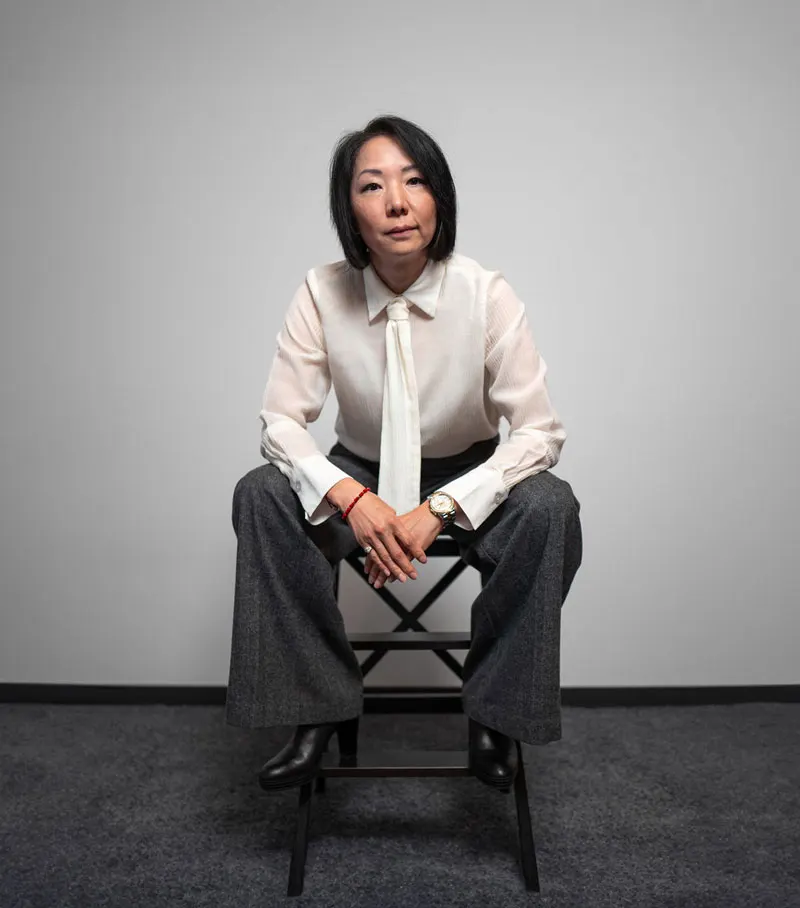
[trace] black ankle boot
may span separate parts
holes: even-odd
[[[331,737],[336,731],[338,738],[340,756],[351,758],[356,757],[359,716],[342,722],[312,725],[299,725],[290,741],[262,767],[258,774],[258,780],[261,787],[266,790],[278,790],[298,786],[313,780],[317,773],[324,753]]]
[[[474,775],[491,788],[506,793],[510,792],[518,767],[518,756],[516,742],[511,738],[474,720],[469,717],[469,766]]]

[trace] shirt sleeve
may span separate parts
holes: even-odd
[[[509,490],[521,480],[556,465],[567,436],[559,417],[550,400],[546,381],[547,365],[537,349],[527,318],[524,306],[502,274],[497,272],[490,281],[487,302],[485,360],[488,397],[509,424],[508,439],[499,444],[487,461],[441,487],[456,500],[465,516],[456,519],[456,525],[468,530],[477,529],[508,496]]]
[[[311,289],[313,277],[311,271],[293,296],[282,327],[277,336],[277,347],[264,392],[260,417],[262,422],[261,453],[266,460],[276,466],[287,478],[302,504],[309,524],[321,524],[337,511],[326,502],[325,495],[333,485],[349,475],[333,464],[321,451],[306,426],[318,418],[329,392],[331,383],[327,352],[319,314]]]

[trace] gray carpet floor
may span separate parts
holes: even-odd
[[[249,731],[225,727],[220,707],[16,705],[0,705],[0,907],[12,908],[93,908],[97,906],[315,906],[359,908],[501,906],[712,908],[800,907],[800,704],[745,704],[732,706],[564,709],[564,739],[545,747],[524,747],[542,894],[526,893],[516,861],[516,824],[513,796],[493,792],[475,779],[330,779],[326,793],[315,797],[304,895],[286,897],[289,855],[298,791],[262,793],[253,774],[284,742],[290,728]],[[361,719],[363,745],[462,750],[467,739],[464,715],[366,715]]]

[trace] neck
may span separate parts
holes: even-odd
[[[371,253],[370,262],[377,275],[386,286],[396,294],[401,294],[406,290],[419,278],[427,264],[427,255],[415,256],[397,257],[390,260],[382,259]]]

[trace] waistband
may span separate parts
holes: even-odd
[[[476,442],[460,453],[439,458],[421,458],[421,473],[423,481],[429,476],[462,472],[487,460],[501,441],[498,433],[494,437]],[[358,456],[352,452],[341,443],[337,441],[330,450],[330,454],[342,454],[361,462],[368,467],[377,475],[380,463]]]

